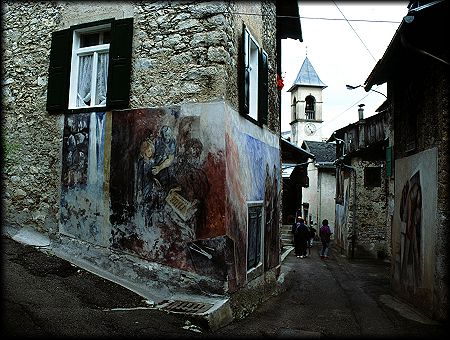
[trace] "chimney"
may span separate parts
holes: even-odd
[[[364,108],[365,104],[360,104],[358,105],[359,107],[358,111],[359,119],[359,120],[363,120],[364,118],[364,114],[363,116],[364,111],[363,106]]]

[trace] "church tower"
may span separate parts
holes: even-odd
[[[322,90],[327,87],[320,79],[307,56],[306,57],[293,84],[287,92],[291,92],[291,122],[292,142],[300,147],[304,140],[315,141],[322,141],[322,131],[320,127],[322,123]]]

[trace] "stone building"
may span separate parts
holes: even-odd
[[[384,54],[366,80],[365,88],[368,92],[373,85],[387,83],[388,95],[391,99],[394,131],[393,156],[394,163],[395,202],[392,226],[391,286],[396,293],[432,317],[448,323],[448,312],[449,194],[449,174],[448,167],[450,151],[449,140],[449,72],[450,55],[448,45],[444,42],[449,31],[448,13],[450,13],[450,5],[448,1],[426,1],[422,2],[411,1],[408,6],[409,10],[396,32]]]
[[[342,253],[353,258],[386,258],[389,253],[390,227],[388,216],[388,209],[390,174],[387,170],[386,150],[390,147],[390,124],[388,106],[385,102],[379,109],[380,113],[364,119],[364,103],[358,108],[359,120],[340,129],[336,130],[330,138],[328,142],[336,142],[336,187],[335,210],[335,229],[334,234],[335,244]]]
[[[48,236],[58,254],[77,264],[104,274],[158,301],[171,296],[173,292],[217,294],[226,299],[251,288],[261,291],[245,300],[231,300],[234,315],[250,310],[273,291],[280,269],[280,237],[279,233],[281,182],[279,99],[276,80],[281,71],[281,38],[302,39],[297,1],[280,2],[260,1],[188,2],[183,1],[95,3],[77,2],[27,2],[5,1],[2,7],[3,35],[2,102],[3,134],[5,154],[3,176],[5,190],[3,196],[4,224],[16,232],[27,227]]]

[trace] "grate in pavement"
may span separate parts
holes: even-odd
[[[176,312],[193,313],[193,314],[197,313],[201,313],[205,312],[210,309],[213,305],[209,303],[202,303],[186,301],[178,300],[174,300],[176,301],[170,301],[167,303],[161,306],[161,308],[167,311]]]

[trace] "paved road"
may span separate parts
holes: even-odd
[[[338,337],[371,335],[376,336],[444,336],[444,326],[432,322],[390,296],[388,276],[388,267],[384,262],[349,261],[335,254],[326,262],[319,259],[317,247],[313,248],[311,258],[300,259],[291,254],[285,259],[283,267],[286,291],[271,299],[245,319],[236,321],[212,333],[202,328],[201,324],[183,315],[176,315],[149,308],[141,297],[117,285],[71,265],[65,261],[3,237],[2,242],[3,263],[2,336],[83,336],[94,337],[101,336],[204,337],[304,336],[327,336]]]
[[[372,261],[362,260],[350,261],[334,252],[329,260],[321,260],[319,256],[319,244],[312,247],[311,256],[304,259],[296,258],[292,252],[284,261],[284,270],[286,274],[286,291],[278,296],[271,299],[255,312],[244,320],[238,321],[219,330],[220,335],[288,336],[309,337],[359,337],[363,336],[384,337],[427,337],[431,336],[442,337],[446,334],[443,325],[439,325],[393,297],[389,287],[389,264],[381,261]]]

